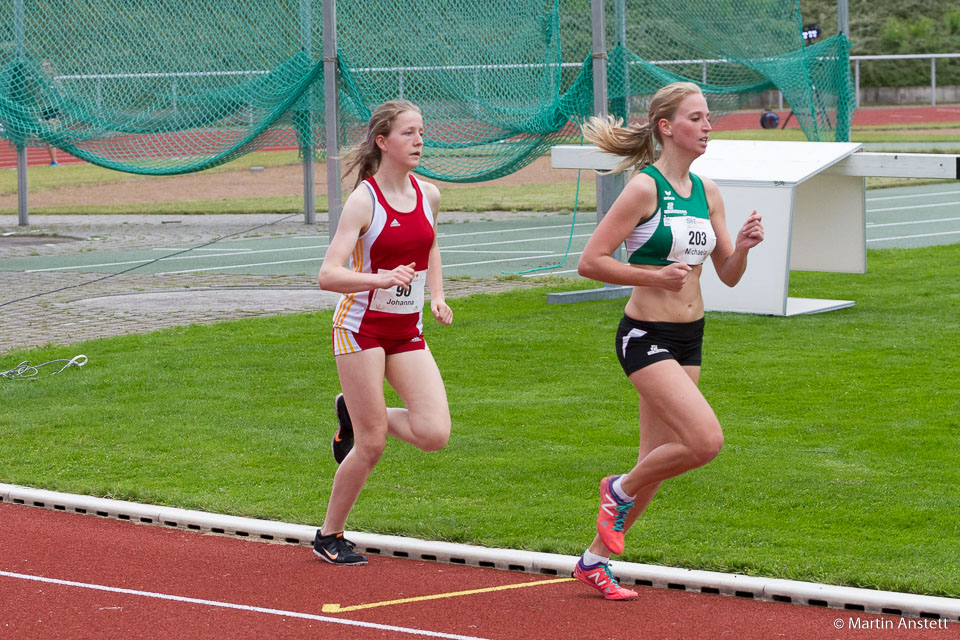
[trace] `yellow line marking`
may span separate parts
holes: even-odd
[[[525,583],[512,584],[508,585],[468,590],[400,599],[342,607],[337,603],[325,604],[321,608],[324,613],[334,613],[347,612],[393,605],[471,595],[514,589],[560,583],[574,580],[574,578],[558,578]]]

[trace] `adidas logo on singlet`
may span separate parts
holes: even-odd
[[[398,220],[397,219],[393,219],[390,225],[390,227],[397,227],[401,226]]]

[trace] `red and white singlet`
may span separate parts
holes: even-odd
[[[418,180],[412,174],[410,178],[416,193],[416,205],[410,212],[398,212],[389,205],[373,177],[363,181],[374,199],[374,210],[369,228],[360,236],[347,264],[347,268],[357,272],[372,273],[391,270],[401,265],[415,263],[416,276],[409,287],[395,287],[343,294],[338,303],[333,318],[335,341],[339,328],[362,335],[389,340],[407,340],[419,336],[422,331],[422,309],[424,304],[426,272],[435,234],[433,213],[424,197]],[[348,346],[345,351],[353,351]]]

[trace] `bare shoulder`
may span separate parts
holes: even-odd
[[[621,196],[627,198],[630,203],[638,210],[642,213],[641,218],[645,218],[654,213],[656,209],[658,200],[657,184],[653,177],[645,173],[638,173],[629,180],[622,191]]]
[[[364,184],[360,184],[347,198],[342,209],[341,217],[355,220],[363,227],[368,226],[373,216],[374,201],[369,189]]]
[[[716,183],[711,179],[697,174],[703,184],[705,192],[708,194],[714,193],[719,195],[719,189]]]
[[[421,188],[423,192],[426,197],[435,198],[439,199],[440,195],[440,192],[437,186],[420,178],[418,178]]]
[[[435,217],[439,212],[439,204],[441,196],[439,189],[436,185],[425,181],[421,179],[418,179],[424,197],[429,204],[432,211]]]
[[[630,194],[634,197],[656,198],[657,194],[657,187],[656,182],[653,177],[645,173],[638,173],[628,180],[623,191]]]
[[[702,182],[706,199],[711,213],[718,211],[722,211],[723,201],[721,193],[718,186],[712,179],[700,176],[698,176]]]

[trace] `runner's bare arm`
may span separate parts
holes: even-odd
[[[585,248],[578,263],[578,271],[581,276],[610,284],[641,286],[654,286],[676,291],[682,288],[690,267],[681,263],[675,263],[657,270],[638,269],[612,258],[613,252],[621,245],[637,224],[655,213],[657,205],[656,185],[652,178],[643,173],[631,179],[594,231]]]
[[[348,198],[343,207],[335,235],[325,255],[318,277],[319,286],[324,290],[342,293],[350,293],[394,286],[409,286],[415,273],[414,264],[402,265],[389,272],[378,274],[363,273],[345,268],[350,255],[355,249],[359,238],[371,224],[373,204],[372,197],[366,187],[358,187]]]
[[[430,290],[431,310],[435,318],[440,324],[447,325],[452,324],[453,314],[452,309],[446,304],[443,288],[441,256],[436,235],[430,250],[427,272],[427,284]],[[439,212],[440,193],[436,186],[432,184],[421,182],[424,193],[434,217],[434,228],[436,231]]]

